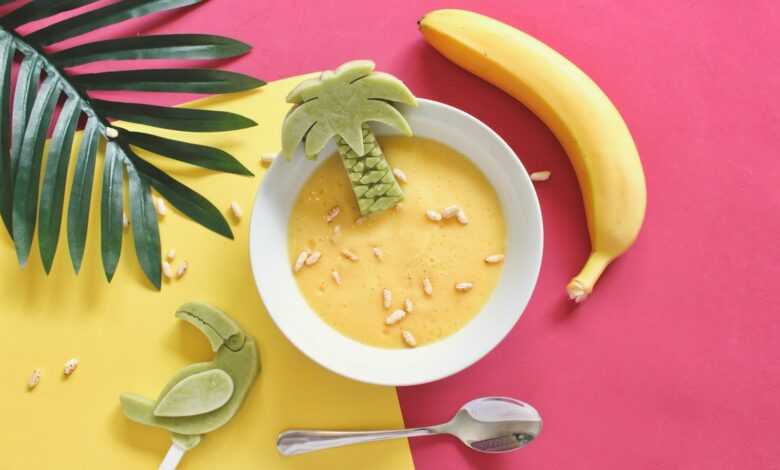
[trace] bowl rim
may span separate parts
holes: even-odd
[[[305,332],[297,330],[281,311],[285,301],[278,298],[276,289],[272,289],[271,284],[278,280],[273,277],[282,275],[278,269],[271,274],[272,270],[261,261],[263,250],[268,249],[261,244],[265,206],[273,210],[270,181],[279,175],[281,164],[294,164],[303,160],[310,166],[303,182],[327,159],[321,158],[313,162],[305,159],[300,147],[291,162],[283,161],[283,157],[276,158],[264,177],[255,197],[250,224],[249,251],[251,267],[256,287],[269,315],[285,337],[302,353],[319,365],[335,373],[354,380],[377,385],[396,386],[406,386],[432,382],[455,374],[476,363],[501,343],[514,327],[529,303],[538,281],[543,253],[543,222],[538,196],[527,172],[520,159],[506,142],[492,129],[477,118],[455,107],[429,99],[418,98],[418,107],[399,106],[399,110],[408,117],[413,130],[415,117],[419,114],[436,113],[466,122],[491,140],[499,152],[510,158],[504,158],[513,182],[524,192],[531,196],[526,202],[530,211],[528,216],[537,235],[530,241],[538,247],[531,262],[528,283],[521,300],[517,301],[505,320],[501,329],[484,344],[455,365],[447,365],[447,360],[442,360],[438,371],[400,377],[389,376],[386,380],[376,374],[350,370],[330,359],[319,356],[312,344],[306,344]],[[308,305],[298,289],[287,260],[283,266],[295,285],[297,295],[310,315],[317,319],[352,349],[364,353],[380,351],[382,355],[393,354],[411,364],[413,360],[409,353],[418,354],[422,351],[441,353],[441,346],[469,329],[492,303],[496,292],[506,282],[507,268],[505,264],[498,284],[482,309],[465,325],[455,333],[423,347],[404,349],[379,348],[361,343],[342,334],[328,325]],[[484,175],[496,189],[507,224],[507,231],[510,231],[505,200],[494,180],[483,171]],[[376,135],[399,134],[397,130],[378,124]],[[283,249],[285,261],[287,257],[287,224],[290,216],[289,211],[283,217],[286,223],[284,228],[285,238]],[[336,150],[332,140],[320,155],[328,155]],[[464,155],[482,170],[475,155]],[[300,191],[299,187],[291,197],[293,203]],[[422,136],[436,140],[434,136]]]

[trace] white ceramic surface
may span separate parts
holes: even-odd
[[[313,172],[336,148],[332,141],[316,162],[308,161],[300,148],[292,161],[276,158],[258,191],[252,214],[250,233],[250,255],[255,281],[266,308],[280,329],[296,347],[313,360],[334,372],[359,381],[384,385],[411,385],[434,381],[463,370],[481,358],[498,344],[514,326],[529,301],[537,280],[543,249],[543,230],[539,204],[532,182],[517,156],[497,134],[477,119],[451,106],[420,98],[418,108],[403,107],[402,111],[417,136],[431,138],[447,144],[472,160],[497,190],[507,224],[507,250],[500,282],[482,311],[457,333],[427,346],[405,349],[387,349],[368,346],[346,337],[329,326],[310,308],[300,293],[293,275],[288,257],[287,240],[288,218],[299,191]],[[393,129],[376,123],[373,127],[378,135],[398,133]]]

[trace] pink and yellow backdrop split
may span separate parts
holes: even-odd
[[[350,59],[366,57],[405,81],[417,95],[456,105],[490,125],[512,146],[529,169],[552,169],[553,179],[538,187],[545,221],[546,252],[537,291],[521,321],[500,346],[472,368],[438,383],[396,390],[353,383],[321,369],[292,348],[271,323],[254,288],[248,263],[246,221],[235,227],[236,242],[220,239],[172,212],[161,225],[164,250],[173,247],[192,263],[186,279],[164,287],[162,295],[151,290],[137,267],[131,242],[124,243],[121,267],[112,285],[105,285],[99,261],[99,241],[93,224],[82,275],[74,276],[62,249],[47,280],[34,253],[29,266],[20,272],[7,234],[0,237],[3,379],[0,383],[0,411],[7,426],[0,447],[8,468],[95,468],[108,464],[144,469],[157,464],[169,444],[167,434],[128,422],[119,411],[117,397],[122,390],[154,395],[177,368],[208,357],[208,348],[198,333],[172,318],[176,305],[196,298],[220,305],[259,338],[264,369],[242,413],[185,459],[183,468],[372,468],[558,468],[658,468],[765,469],[780,463],[773,425],[780,417],[775,395],[780,386],[780,353],[776,314],[780,307],[770,281],[780,275],[776,184],[780,167],[773,151],[777,134],[780,64],[772,47],[778,40],[778,20],[770,1],[755,1],[748,10],[724,3],[569,1],[398,1],[388,5],[350,0],[340,2],[212,0],[181,15],[162,14],[114,28],[124,32],[202,32],[229,35],[255,45],[253,54],[224,65],[269,81],[331,67]],[[631,128],[646,169],[649,192],[647,222],[635,248],[609,269],[593,297],[576,309],[564,297],[562,288],[589,253],[585,222],[574,174],[559,144],[533,115],[502,93],[446,62],[421,40],[414,22],[428,10],[443,7],[469,8],[513,24],[555,47],[590,74],[615,102]],[[286,427],[390,427],[443,421],[466,400],[488,394],[512,395],[532,403],[545,417],[542,438],[517,455],[479,456],[446,438],[406,442],[381,443],[289,459],[278,458],[272,446],[276,433]],[[224,209],[235,199],[248,209],[264,171],[256,162],[262,152],[277,151],[280,120],[286,110],[282,97],[294,81],[276,83],[243,97],[207,102],[222,109],[239,110],[260,122],[260,127],[238,133],[205,138],[200,142],[223,145],[259,175],[253,179],[175,168],[177,173]],[[74,355],[82,359],[79,369],[67,381],[60,376],[63,362]],[[34,367],[44,368],[41,386],[27,394],[24,382]],[[194,96],[152,97],[160,103],[183,103]]]

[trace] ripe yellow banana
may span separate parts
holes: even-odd
[[[521,31],[491,18],[468,11],[448,9],[432,11],[418,22],[425,40],[451,61],[503,90],[524,104],[550,128],[565,149],[573,165],[580,185],[588,222],[592,251],[584,267],[567,286],[569,297],[578,302],[586,298],[609,263],[626,251],[635,241],[643,221],[646,207],[646,191],[644,175],[637,150],[624,120],[603,91],[581,70],[550,47]]]

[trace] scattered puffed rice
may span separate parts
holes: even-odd
[[[342,283],[342,279],[340,275],[337,271],[333,270],[331,273],[331,275],[336,284],[340,286]]]
[[[408,346],[412,347],[416,347],[417,344],[415,338],[411,332],[407,330],[402,330],[402,337],[404,341]]]
[[[424,293],[429,296],[431,296],[433,292],[433,287],[431,282],[429,278],[427,277],[425,278],[424,278],[422,282]]]
[[[339,215],[341,210],[339,206],[335,206],[330,209],[326,215],[325,219],[327,223],[331,223]]]
[[[163,198],[159,197],[158,196],[155,200],[155,205],[157,212],[160,217],[164,217],[167,213],[167,207],[165,202]]]
[[[437,222],[442,220],[442,215],[438,212],[434,210],[427,210],[426,213],[426,217],[431,221]]]
[[[386,325],[392,325],[398,322],[404,318],[406,314],[407,313],[403,310],[398,310],[394,311],[386,317],[385,322]]]
[[[304,250],[299,255],[294,265],[294,272],[299,272],[303,267],[310,253],[308,251]]]
[[[41,369],[33,369],[32,373],[27,382],[28,391],[33,389],[39,384],[41,377],[42,373]]]
[[[455,284],[455,290],[461,292],[465,292],[471,290],[473,287],[473,283],[469,282],[460,282]]]
[[[175,249],[171,249],[167,252],[166,257],[166,258],[168,261],[172,261],[175,259],[176,255],[176,251]]]
[[[163,275],[169,280],[174,278],[174,272],[172,267],[170,263],[166,261],[161,262],[162,271]]]
[[[347,248],[345,248],[341,250],[341,255],[345,258],[351,261],[356,262],[359,260],[359,257],[353,252]]]
[[[382,293],[383,297],[383,306],[385,309],[389,309],[391,307],[392,303],[392,293],[389,289],[385,288],[384,288]]]
[[[186,273],[188,269],[189,265],[188,261],[185,260],[180,263],[178,268],[176,272],[176,277],[177,279],[181,279]]]
[[[411,299],[410,298],[406,298],[404,301],[404,310],[408,313],[412,313],[413,309],[413,303]]]
[[[487,256],[484,260],[485,262],[489,264],[496,264],[501,263],[504,259],[504,255],[502,254],[494,254]]]
[[[406,175],[404,171],[399,168],[393,168],[393,173],[397,179],[401,182],[405,184],[408,180]]]
[[[545,181],[549,180],[551,176],[551,172],[549,171],[538,171],[530,174],[530,179],[533,181]]]
[[[383,251],[381,248],[377,247],[373,247],[372,250],[373,253],[377,260],[382,261],[383,259]]]
[[[122,216],[122,221],[123,229],[127,229],[129,226],[129,219],[126,213],[126,212],[123,211]]]
[[[459,223],[463,225],[465,225],[469,223],[469,221],[467,217],[465,211],[461,210],[458,211],[456,216]]]
[[[79,364],[79,360],[76,358],[72,358],[65,362],[63,370],[63,374],[66,376],[69,376],[75,371]]]
[[[117,129],[112,127],[106,127],[106,137],[110,139],[116,139],[119,135],[119,133]]]
[[[318,262],[321,257],[321,252],[317,251],[313,251],[306,259],[304,263],[306,267],[307,266],[311,266]]]
[[[236,221],[240,221],[241,220],[243,216],[243,212],[241,207],[240,206],[237,202],[234,201],[230,203],[230,210],[233,216]]]
[[[266,167],[270,166],[273,162],[275,160],[276,156],[275,154],[268,153],[266,154],[261,155],[260,160],[261,165],[265,166]]]
[[[449,219],[456,216],[460,210],[459,206],[455,205],[445,207],[442,212],[442,217],[445,219]]]

